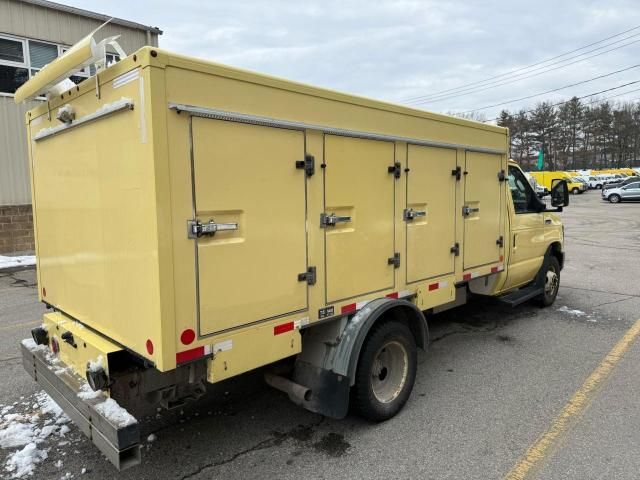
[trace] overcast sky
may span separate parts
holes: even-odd
[[[487,0],[432,1],[428,0],[316,1],[295,1],[109,0],[60,0],[67,4],[161,28],[160,46],[174,51],[320,86],[400,103],[418,96],[430,95],[530,65],[581,47],[640,25],[639,0],[541,0],[524,2]],[[419,104],[420,108],[443,112],[462,112],[535,94],[640,64],[640,32],[640,28],[593,46],[589,50],[615,42],[609,47],[594,51],[591,55],[632,42],[639,42],[569,66],[497,87]],[[640,79],[639,65],[626,71],[554,93],[483,110],[487,118],[495,117],[501,109],[529,108],[544,99],[556,102],[574,95],[581,96]],[[640,88],[639,83],[600,95],[614,95]],[[619,96],[615,100],[640,98],[639,91]]]

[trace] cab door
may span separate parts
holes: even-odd
[[[506,282],[503,288],[506,289],[521,286],[532,281],[540,268],[546,251],[544,214],[535,209],[538,202],[534,192],[521,170],[510,164],[507,178],[510,192],[509,201],[510,233],[511,237],[510,242],[511,248]]]

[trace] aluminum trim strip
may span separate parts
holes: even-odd
[[[399,141],[415,145],[428,146],[454,149],[462,148],[468,151],[497,154],[503,155],[507,153],[503,150],[487,148],[461,144],[454,144],[445,142],[431,141],[405,137],[358,131],[292,121],[239,113],[169,102],[168,108],[179,113],[183,111],[193,116],[221,120],[238,122],[271,127],[285,128],[299,130],[316,130],[329,134],[375,140],[398,142]]]
[[[58,126],[44,129],[40,131],[34,136],[33,140],[37,142],[41,140],[69,130],[76,127],[80,126],[118,112],[125,110],[134,110],[134,101],[128,98],[124,98],[120,100],[104,106],[94,112],[74,121],[69,124],[62,124]]]

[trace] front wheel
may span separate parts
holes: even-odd
[[[622,200],[621,199],[620,195],[616,194],[611,194],[608,198],[609,202],[614,203],[618,203]]]
[[[544,276],[544,290],[539,299],[539,303],[544,307],[552,305],[557,297],[560,283],[560,266],[559,262],[555,256],[550,256],[546,261]]]
[[[574,194],[575,195],[580,193],[580,189],[576,187],[575,186],[572,190],[572,194]]]
[[[407,401],[412,391],[415,379],[417,366],[417,352],[415,340],[411,332],[406,325],[393,321],[374,326],[362,348],[358,362],[354,392],[354,406],[360,415],[370,420],[377,421],[384,421],[396,415],[402,408]]]

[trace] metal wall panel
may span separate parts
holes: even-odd
[[[25,112],[37,105],[37,101],[27,102],[21,105],[16,105],[12,97],[0,96],[0,205],[14,205],[31,204],[31,199],[25,121]]]

